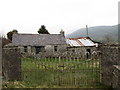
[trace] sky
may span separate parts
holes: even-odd
[[[38,29],[42,26],[40,25],[45,25],[47,30],[52,34],[59,34],[59,33],[62,28],[65,32],[65,34],[69,34],[81,28],[85,28],[86,25],[88,25],[88,27],[97,26],[106,26],[110,25],[110,26],[118,24],[118,3],[120,0],[0,0],[0,33],[3,33],[1,34],[6,35],[6,33],[13,30],[13,29],[17,29],[19,33],[30,33],[37,34]]]

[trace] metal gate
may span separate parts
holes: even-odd
[[[79,58],[72,58],[62,57],[64,58],[58,57],[59,58],[53,57],[39,59],[35,58],[23,58],[21,59],[22,63],[21,62],[22,74],[22,80],[25,82],[34,86],[40,85],[42,86],[46,85],[47,86],[55,86],[53,85],[62,86],[78,86],[76,87],[84,86],[99,85],[101,82],[101,67],[100,60],[98,59],[83,60]]]

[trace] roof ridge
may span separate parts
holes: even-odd
[[[18,35],[62,35],[60,34],[34,34],[26,33],[28,34],[24,33],[18,33]]]
[[[76,38],[66,38],[69,39],[75,39],[73,40],[78,39],[84,39],[82,38],[90,39],[87,37],[80,37]]]

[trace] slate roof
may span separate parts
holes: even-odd
[[[65,38],[60,34],[13,34],[12,43],[16,45],[23,46],[38,46],[53,45],[54,43],[54,45],[58,44],[61,45],[66,44]]]

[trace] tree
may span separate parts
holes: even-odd
[[[2,47],[3,47],[7,44],[11,43],[11,40],[8,39],[4,37],[2,37]]]
[[[41,27],[38,31],[39,34],[51,34],[48,32],[49,31],[45,29],[47,28],[43,25],[41,25]]]
[[[7,37],[9,40],[13,40],[12,39],[13,32],[11,31],[7,33]]]
[[[2,48],[7,44],[11,43],[11,40],[8,39],[4,36],[0,36],[0,45]]]
[[[13,33],[18,33],[18,31],[14,29],[14,30],[11,31],[7,33],[7,38],[11,40],[12,40]]]

